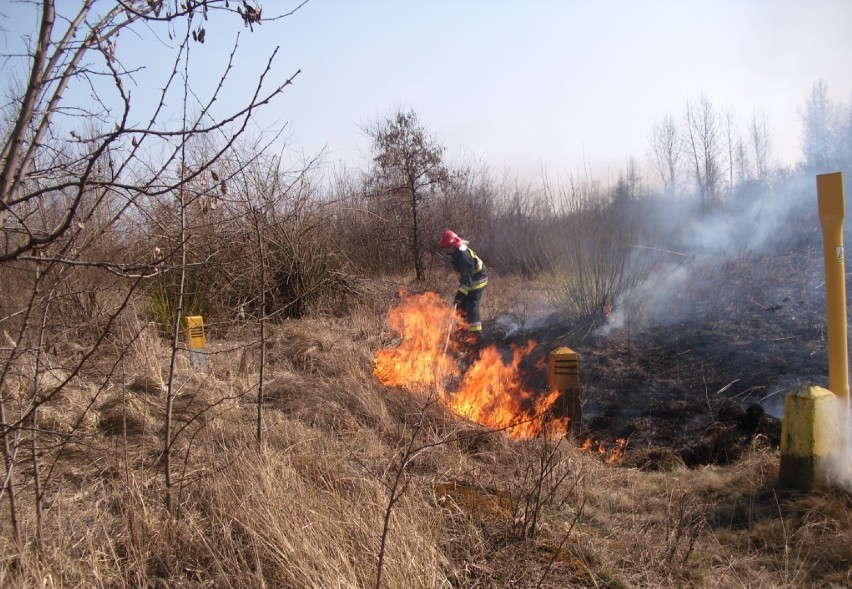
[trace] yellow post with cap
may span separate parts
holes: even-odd
[[[550,390],[559,390],[561,394],[563,412],[569,419],[569,431],[578,431],[582,423],[582,411],[580,391],[579,368],[579,362],[577,353],[569,348],[565,347],[560,347],[549,354],[548,386]]]
[[[845,279],[845,256],[843,240],[843,229],[845,209],[842,173],[817,175],[818,212],[823,234],[824,250],[828,354],[829,390],[814,386],[804,387],[785,396],[782,430],[779,482],[783,485],[808,490],[816,487],[831,486],[837,474],[832,467],[836,456],[848,447],[849,409],[849,395],[846,294]]]
[[[830,486],[832,482],[831,458],[838,451],[839,429],[839,417],[837,409],[838,397],[820,386],[807,386],[797,389],[785,397],[781,439],[781,455],[779,473],[779,483],[783,486],[805,490]]]

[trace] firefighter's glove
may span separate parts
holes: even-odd
[[[465,295],[459,292],[458,291],[455,295],[453,302],[454,306],[460,306],[463,301],[465,297]]]

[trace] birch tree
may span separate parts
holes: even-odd
[[[668,114],[661,121],[653,125],[651,137],[651,158],[654,169],[662,182],[665,193],[672,194],[676,190],[677,180],[677,173],[682,161],[683,153],[677,123],[672,115]]]
[[[692,174],[699,194],[705,205],[710,204],[718,197],[719,187],[722,171],[722,153],[721,132],[718,116],[711,102],[703,95],[698,101],[687,103],[685,115],[684,144]]]

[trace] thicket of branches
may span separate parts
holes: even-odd
[[[5,107],[0,174],[0,329],[4,341],[0,369],[0,419],[5,469],[3,489],[15,542],[23,548],[16,491],[21,484],[31,489],[39,519],[53,471],[77,439],[76,431],[108,387],[120,357],[142,336],[146,325],[137,318],[151,316],[173,343],[170,368],[165,378],[167,416],[161,458],[167,489],[165,502],[172,511],[173,447],[186,428],[171,423],[175,401],[174,375],[181,321],[190,312],[212,312],[219,303],[201,285],[223,285],[238,263],[226,264],[236,230],[257,235],[262,220],[251,211],[273,211],[253,192],[236,190],[240,180],[250,176],[263,150],[239,162],[232,155],[255,111],[269,104],[291,84],[296,74],[271,80],[274,50],[239,107],[225,113],[214,106],[229,81],[240,41],[234,41],[229,60],[218,65],[217,84],[209,86],[211,67],[202,72],[210,89],[205,96],[194,89],[196,51],[203,60],[204,40],[225,33],[233,23],[250,29],[262,23],[259,5],[221,1],[81,3],[77,8],[47,0],[31,6],[40,23],[35,35],[25,39],[26,55],[8,61],[13,69],[24,72],[19,85],[8,77],[10,100]],[[168,46],[171,62],[156,65],[161,77],[153,98],[131,99],[137,67],[122,52],[122,41],[132,33]],[[62,431],[40,426],[40,416],[60,400],[72,381],[95,370],[103,384],[78,406]],[[220,225],[216,215],[219,210],[240,226]],[[247,288],[252,294],[265,292],[256,276]],[[286,200],[289,193],[284,188],[265,197]],[[284,274],[280,267],[270,267],[272,280]],[[245,259],[244,253],[230,253],[231,257]]]

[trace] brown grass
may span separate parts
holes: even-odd
[[[355,588],[375,586],[380,535],[392,481],[402,466],[415,424],[424,416],[414,447],[425,447],[404,469],[406,488],[393,510],[383,566],[383,587],[759,587],[843,587],[852,582],[852,500],[842,492],[796,493],[776,489],[778,454],[758,447],[734,465],[649,473],[610,465],[553,440],[510,441],[507,437],[455,419],[437,405],[424,408],[423,398],[381,386],[372,376],[372,353],[386,343],[380,315],[366,307],[346,318],[293,320],[274,327],[268,346],[264,446],[255,443],[257,347],[249,330],[226,341],[210,341],[207,371],[195,371],[185,357],[178,365],[174,426],[181,429],[175,447],[175,516],[166,514],[161,460],[164,397],[158,383],[167,366],[162,344],[150,338],[137,346],[62,450],[47,449],[41,459],[56,466],[45,488],[41,542],[38,546],[31,468],[18,470],[22,530],[27,542],[18,561],[7,515],[0,517],[0,587],[278,587]],[[69,428],[62,415],[79,415],[101,384],[83,379],[40,415],[53,429]],[[508,279],[487,304],[496,306],[512,287]]]

